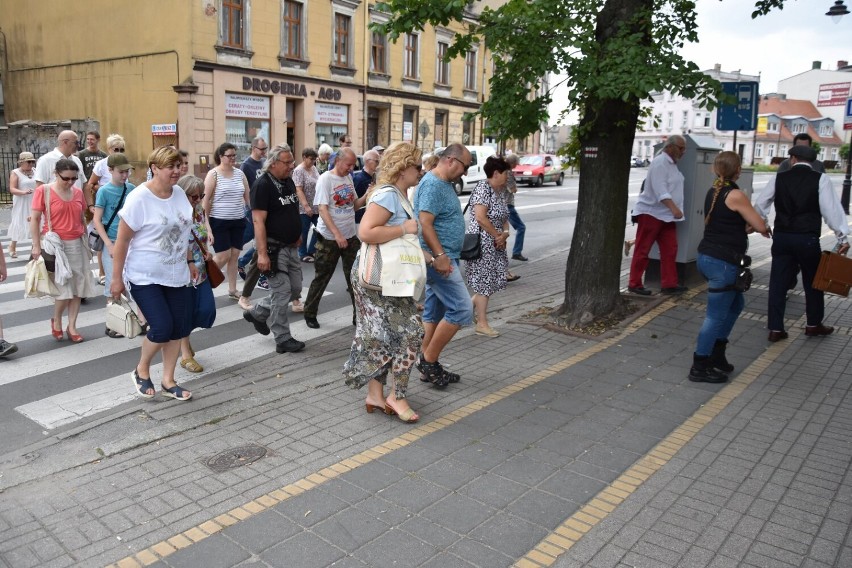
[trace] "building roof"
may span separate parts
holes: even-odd
[[[789,129],[784,121],[799,118],[805,118],[809,122],[807,132],[814,140],[824,146],[829,145],[841,145],[842,141],[835,132],[830,136],[820,136],[817,130],[813,128],[813,121],[826,118],[817,109],[812,102],[807,100],[791,99],[778,95],[774,96],[762,96],[760,102],[758,116],[774,115],[782,119],[780,131],[756,135],[758,139],[766,139],[773,141],[785,142],[791,144],[795,135]]]

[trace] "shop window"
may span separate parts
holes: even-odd
[[[318,148],[321,144],[326,143],[333,147],[337,147],[341,137],[349,132],[349,105],[344,105],[318,102],[314,104],[314,117],[316,137],[316,147]]]
[[[419,78],[419,36],[416,34],[405,34],[404,53],[404,77],[407,79],[413,79],[415,80]]]
[[[447,43],[438,41],[437,45],[436,62],[436,83],[443,85],[449,85],[450,79],[450,64],[445,58],[447,54],[449,47]]]
[[[304,5],[300,2],[290,0],[286,0],[283,5],[282,48],[282,55],[287,58],[299,60],[304,59],[304,44],[303,11]]]
[[[477,80],[477,50],[471,50],[467,52],[465,59],[465,74],[464,89],[474,91],[476,90]]]
[[[386,74],[387,72],[387,47],[385,35],[377,32],[372,32],[371,57],[371,66],[370,71],[375,73]]]
[[[417,120],[417,108],[405,107],[403,108],[402,141],[409,142],[416,144]]]
[[[238,93],[226,93],[225,124],[225,140],[235,145],[237,153],[237,162],[241,163],[251,154],[251,142],[257,135],[268,141],[272,139],[270,135],[270,98],[261,96]]]

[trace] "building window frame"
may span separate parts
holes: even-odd
[[[436,60],[435,81],[436,85],[445,86],[450,86],[450,62],[444,59],[449,50],[449,46],[450,44],[439,39],[436,43]]]
[[[307,2],[303,0],[282,0],[281,5],[281,30],[279,62],[283,67],[305,70],[309,65],[307,57],[306,33],[307,27]],[[298,37],[294,39],[290,33],[295,29]],[[298,14],[293,14],[293,8],[297,8]]]
[[[464,90],[476,92],[477,88],[478,55],[478,49],[470,49],[465,56],[465,67]]]
[[[410,81],[420,81],[420,33],[405,33],[403,43],[403,79]]]
[[[355,20],[356,9],[361,5],[361,0],[332,0],[331,37],[330,63],[329,67],[333,76],[355,77],[356,65],[354,49],[354,44],[356,31],[355,26]],[[345,30],[340,24],[344,21],[348,22],[348,26]]]
[[[254,56],[250,46],[251,30],[250,22],[251,0],[218,0],[218,36],[215,48],[218,53],[234,54],[245,57]],[[239,39],[233,36],[235,20],[238,20]]]
[[[386,36],[378,32],[371,31],[370,62],[370,72],[383,75],[388,75],[388,53]]]
[[[755,144],[754,157],[757,158],[762,158],[763,156],[763,143],[757,143]]]
[[[769,143],[767,147],[767,157],[771,158],[775,157],[775,149],[776,147],[774,143]]]

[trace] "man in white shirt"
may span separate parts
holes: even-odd
[[[317,318],[319,303],[326,288],[332,277],[339,259],[343,258],[343,269],[354,310],[354,299],[351,288],[350,273],[360,246],[356,230],[355,211],[365,205],[366,195],[358,199],[351,174],[356,162],[356,155],[349,147],[343,147],[339,152],[334,167],[320,176],[317,182],[314,203],[317,207],[320,218],[316,226],[317,238],[315,261],[315,276],[310,286],[304,306],[304,317],[309,328],[320,328]]]
[[[660,273],[662,294],[680,294],[688,289],[684,286],[679,285],[676,264],[677,249],[676,222],[683,221],[683,191],[684,179],[676,165],[686,151],[685,139],[679,135],[674,135],[668,138],[661,152],[651,163],[644,185],[633,211],[638,220],[634,255],[632,260],[628,285],[628,290],[634,294],[649,295],[653,292],[643,286],[644,274],[648,264],[648,255],[652,246],[656,241],[660,252]]]
[[[795,145],[789,151],[792,167],[771,179],[756,200],[755,209],[765,220],[774,202],[776,214],[772,248],[772,263],[770,277],[768,307],[768,341],[776,342],[789,337],[783,326],[788,286],[796,271],[801,270],[806,302],[806,322],[805,335],[817,337],[831,334],[835,328],[823,325],[824,309],[824,293],[811,286],[819,264],[821,255],[820,237],[823,218],[837,238],[836,251],[845,255],[849,249],[847,239],[849,232],[846,216],[830,180],[826,174],[815,171],[810,164],[817,156],[813,148],[803,145]]]
[[[41,156],[36,163],[34,176],[37,186],[55,182],[55,165],[61,159],[65,158],[73,160],[79,167],[78,177],[74,185],[82,190],[86,180],[82,178],[84,169],[81,161],[76,155],[77,150],[78,136],[74,131],[64,130],[57,136],[57,148]],[[92,214],[94,207],[91,194],[84,192],[85,197],[89,210]]]

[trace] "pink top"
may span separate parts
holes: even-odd
[[[69,201],[62,200],[51,183],[50,196],[50,219],[53,231],[57,233],[61,240],[73,240],[79,238],[84,234],[86,227],[83,221],[83,212],[86,206],[82,190],[72,186],[72,195]],[[38,186],[33,195],[32,210],[43,212],[42,234],[46,234],[48,230],[47,214],[44,205],[44,186]]]

